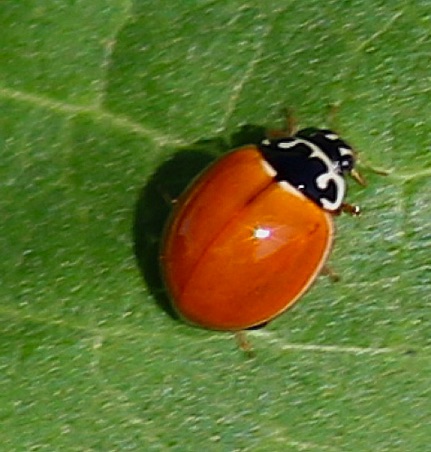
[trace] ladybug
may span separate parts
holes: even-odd
[[[346,188],[345,175],[350,174],[361,184],[362,179],[355,169],[355,154],[351,147],[331,130],[308,128],[291,135],[264,139],[259,145],[247,145],[227,153],[200,175],[177,201],[165,231],[161,254],[162,273],[175,310],[181,318],[199,327],[218,330],[239,331],[263,325],[293,305],[310,286],[322,270],[331,250],[334,236],[333,216],[343,211],[356,215],[360,212],[358,207],[344,203]]]

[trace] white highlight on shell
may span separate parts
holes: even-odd
[[[301,192],[289,183],[287,181],[283,181],[283,180],[278,182],[278,186],[285,191],[298,197],[306,197]]]
[[[263,159],[261,159],[261,163],[264,170],[266,174],[267,174],[272,178],[276,176],[277,174],[276,170],[265,160]]]
[[[326,135],[325,133],[325,138],[329,139],[330,140],[334,141],[339,139],[339,136],[337,134],[333,133],[327,133]]]
[[[271,235],[271,230],[268,228],[260,227],[256,227],[253,232],[253,237],[257,239],[266,239],[270,237]]]

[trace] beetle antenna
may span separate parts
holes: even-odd
[[[362,175],[360,174],[358,170],[354,169],[352,169],[350,173],[351,177],[360,185],[365,186],[367,185],[366,181]]]

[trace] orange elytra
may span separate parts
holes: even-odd
[[[345,174],[351,174],[360,182],[359,174],[354,170],[355,158],[351,147],[330,130],[309,128],[301,130],[292,136],[263,140],[259,146],[248,145],[224,155],[199,176],[178,200],[166,228],[161,255],[162,272],[175,309],[183,319],[198,326],[210,329],[236,331],[264,324],[280,314],[296,302],[310,286],[321,271],[330,253],[334,235],[333,216],[343,210],[358,214],[359,208],[343,203],[346,190]]]

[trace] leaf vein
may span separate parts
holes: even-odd
[[[108,123],[121,130],[122,129],[150,139],[160,146],[179,146],[184,145],[184,142],[178,138],[169,135],[164,132],[162,133],[152,128],[146,127],[132,120],[128,117],[124,115],[118,115],[94,106],[86,106],[75,104],[71,104],[59,101],[43,96],[10,89],[4,87],[0,89],[0,98],[7,99],[11,99],[27,103],[51,110],[52,111],[67,115],[88,114],[92,116],[98,121]]]

